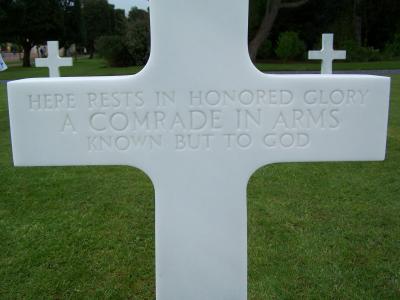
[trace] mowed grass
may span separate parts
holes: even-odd
[[[335,61],[333,67],[334,71],[364,70],[389,70],[400,69],[400,61],[390,61],[368,62],[347,62]],[[321,61],[307,61],[309,62],[299,63],[259,63],[255,65],[259,70],[267,72],[276,71],[321,71]]]
[[[269,165],[255,173],[248,184],[249,248],[249,299],[400,299],[400,75],[393,78],[387,160],[383,162],[296,164]],[[126,167],[69,167],[47,168],[13,168],[12,163],[5,84],[0,86],[0,299],[87,299],[98,298],[121,299],[155,299],[154,246],[154,192],[150,180],[139,170]],[[80,70],[76,75],[83,75]]]
[[[61,67],[61,75],[65,77],[70,76],[100,76],[123,75],[130,75],[138,72],[144,67],[138,66],[120,68],[114,68],[108,67],[105,61],[101,59],[94,59],[81,58],[74,60],[74,67]],[[309,62],[299,63],[259,63],[255,66],[263,72],[286,71],[319,71],[321,67],[320,61],[310,61]],[[400,61],[366,62],[355,63],[351,62],[341,62],[339,61],[334,63],[334,70],[338,71],[345,70],[389,70],[400,69]],[[43,77],[48,77],[48,68],[37,68],[33,67],[29,68],[24,68],[13,63],[6,72],[0,72],[0,80],[10,80],[26,78]]]
[[[143,68],[137,66],[121,68],[114,68],[108,67],[105,61],[101,59],[96,59],[80,58],[76,60],[75,59],[73,67],[61,67],[60,72],[63,77],[74,76],[100,76],[123,75],[128,75],[135,74]],[[44,77],[48,77],[49,73],[47,68],[39,68],[33,67],[29,68],[25,68],[21,66],[11,65],[8,70],[4,72],[0,72],[0,80],[10,80],[28,78]]]

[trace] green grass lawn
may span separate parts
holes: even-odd
[[[400,299],[400,76],[394,76],[393,81],[387,161],[381,162],[350,163],[286,164],[264,167],[254,174],[248,186],[249,244],[249,299]],[[150,181],[140,170],[124,167],[13,168],[12,163],[5,85],[0,85],[0,299],[91,299],[95,298],[124,299],[155,299],[154,260],[154,192]],[[80,75],[113,74],[116,69],[107,69],[94,62],[82,62],[85,66],[79,71],[79,65],[68,71]],[[40,69],[10,69],[13,78],[37,75]],[[126,72],[136,71],[132,68]]]
[[[89,60],[91,59],[81,58],[83,59],[74,60],[74,67],[65,67],[61,68],[61,76],[99,76],[122,75],[129,75],[137,73],[142,67],[111,68],[101,59],[97,59]],[[8,67],[10,68],[4,72],[0,72],[0,80],[9,80],[26,78],[43,77],[47,77],[49,76],[47,68],[37,68],[33,67],[29,68],[24,68],[20,66],[14,66],[16,65]]]
[[[122,75],[128,75],[136,73],[142,69],[142,67],[111,68],[107,66],[104,60],[100,59],[96,59],[90,60],[85,58],[81,58],[74,61],[74,66],[72,67],[61,68],[61,72],[62,76],[99,76]],[[335,70],[387,70],[400,69],[400,61],[385,61],[383,62],[347,63],[339,62],[335,62],[334,67]],[[320,71],[320,62],[310,62],[308,63],[288,63],[284,64],[280,63],[263,63],[257,64],[257,68],[264,72],[283,71]],[[38,77],[48,77],[48,68],[25,68],[15,65],[11,65],[8,70],[4,72],[0,72],[0,80],[8,80]]]
[[[400,69],[400,61],[390,61],[368,62],[345,62],[335,61],[333,66],[335,71],[358,70],[389,70]],[[288,63],[284,64],[280,63],[260,63],[256,65],[258,69],[265,72],[272,71],[320,71],[321,67],[321,63],[317,61],[311,61],[307,63]]]

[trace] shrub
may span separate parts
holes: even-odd
[[[347,60],[352,61],[363,62],[374,61],[378,61],[382,58],[381,57],[380,51],[371,47],[363,47],[358,45],[355,41],[349,40],[344,42],[344,45],[343,45],[347,52]]]
[[[96,42],[96,49],[99,55],[105,59],[110,66],[117,67],[121,67],[133,65],[133,58],[129,52],[122,36],[104,36],[99,38]]]
[[[139,21],[129,22],[128,27],[126,38],[126,44],[129,52],[133,60],[133,63],[137,65],[144,65],[148,59],[150,52],[150,30],[149,25],[147,20],[137,20]]]
[[[390,42],[386,44],[384,54],[386,58],[396,58],[400,57],[400,34],[396,34],[393,41]]]
[[[280,34],[275,52],[278,58],[282,59],[286,61],[300,58],[304,58],[306,48],[304,43],[296,32],[284,32]]]

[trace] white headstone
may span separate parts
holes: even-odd
[[[322,60],[321,74],[332,74],[333,70],[332,66],[334,60],[342,59],[346,59],[346,51],[335,51],[333,47],[334,34],[323,34],[322,39],[322,51],[309,51],[309,60]]]
[[[317,75],[266,75],[256,69],[249,58],[247,44],[248,2],[241,0],[168,0],[152,0],[151,5],[152,51],[148,65],[138,75],[109,77],[32,79],[9,82],[8,89],[14,163],[18,166],[127,165],[139,168],[148,174],[154,184],[156,201],[156,292],[158,300],[247,299],[247,220],[246,189],[249,177],[261,166],[282,162],[359,161],[383,160],[385,156],[390,86],[390,78],[350,75],[325,76]]]
[[[60,73],[59,68],[65,66],[72,66],[73,62],[72,58],[61,58],[59,55],[59,45],[58,41],[49,41],[47,45],[48,45],[48,49],[47,50],[48,54],[48,58],[37,58],[35,59],[35,63],[36,67],[45,67],[49,68],[49,76],[52,77],[60,77]]]
[[[4,71],[8,69],[8,68],[5,62],[4,61],[2,56],[0,52],[0,71]]]

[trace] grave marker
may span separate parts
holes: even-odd
[[[37,58],[35,59],[35,63],[36,67],[45,67],[49,68],[49,77],[60,77],[60,73],[59,68],[65,66],[72,66],[73,62],[72,58],[61,58],[59,55],[59,45],[58,41],[49,41],[48,43],[48,47],[47,51],[48,53],[48,57],[46,58]]]
[[[309,51],[309,60],[322,60],[321,70],[321,74],[333,74],[333,69],[332,65],[334,60],[342,59],[346,59],[346,51],[335,51],[333,47],[333,43],[334,35],[332,34],[323,34],[322,39],[322,51]]]
[[[286,162],[351,161],[383,160],[385,156],[390,86],[390,79],[372,76],[338,75],[332,76],[310,75],[269,75],[259,72],[250,61],[247,46],[248,2],[241,0],[200,1],[194,0],[152,0],[151,8],[152,54],[146,67],[137,75],[108,77],[29,79],[8,83],[9,105],[14,163],[18,166],[110,165],[127,165],[139,168],[149,175],[155,187],[156,249],[156,292],[158,300],[247,299],[247,224],[246,191],[248,180],[257,169],[268,164]]]
[[[8,68],[5,62],[4,61],[2,56],[0,52],[0,72],[3,71],[7,70]]]

